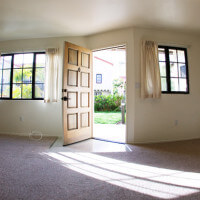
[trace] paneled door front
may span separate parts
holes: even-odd
[[[92,52],[85,48],[66,42],[65,45],[64,70],[63,92],[63,109],[64,131],[64,145],[70,144],[84,140],[92,137],[93,125],[93,103],[92,70]]]

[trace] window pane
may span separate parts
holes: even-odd
[[[0,56],[0,69],[2,69],[3,65],[3,58],[4,57]]]
[[[10,69],[11,67],[11,63],[12,57],[10,56],[4,56],[3,68],[6,69]]]
[[[158,49],[159,57],[159,61],[165,61],[166,60],[165,55],[165,49],[161,48]]]
[[[185,78],[186,76],[186,65],[184,64],[179,64],[179,77],[181,77]]]
[[[178,78],[171,78],[171,91],[179,91],[178,82]]]
[[[178,77],[178,70],[177,63],[170,63],[170,76],[173,77]]]
[[[96,74],[96,83],[102,83],[102,74]]]
[[[32,84],[23,84],[22,87],[22,98],[32,98]]]
[[[45,67],[45,54],[37,54],[36,57],[36,67]]]
[[[16,99],[21,99],[21,84],[13,84],[13,92],[12,90],[13,94],[13,98]]]
[[[183,78],[179,79],[180,89],[180,91],[186,92],[187,90],[187,80],[185,79],[181,79]]]
[[[9,70],[3,70],[3,83],[10,83],[10,80],[11,70],[7,69]]]
[[[14,68],[22,68],[23,62],[23,54],[18,54],[14,55]]]
[[[10,95],[10,85],[2,85],[2,97],[8,97],[9,99]]]
[[[23,69],[23,83],[31,83],[32,81],[32,69]]]
[[[23,67],[26,68],[32,68],[33,64],[33,53],[29,53],[31,54],[24,54],[24,62],[23,65],[24,63]]]
[[[45,77],[45,68],[36,68],[36,80],[35,78],[36,82],[37,83],[44,83]]]
[[[164,62],[159,62],[160,70],[160,75],[162,76],[166,76],[166,63]]]
[[[182,50],[178,50],[178,62],[186,63],[185,62],[185,52]]]
[[[0,70],[0,84],[2,84],[2,70]]]
[[[170,62],[177,62],[177,55],[176,50],[172,49],[169,49],[169,52]]]
[[[35,84],[35,98],[43,98],[44,96],[44,84]]]
[[[167,82],[166,78],[161,78],[161,90],[163,91],[167,91]]]
[[[21,83],[22,81],[22,69],[14,69],[13,72],[13,83]]]

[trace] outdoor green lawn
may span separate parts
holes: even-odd
[[[121,122],[121,112],[95,112],[94,115],[94,123],[97,124],[115,124],[119,122],[120,120]]]

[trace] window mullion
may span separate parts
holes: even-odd
[[[12,55],[11,68],[11,72],[10,85],[10,99],[14,98],[13,97],[13,75],[14,61],[14,54]]]
[[[36,53],[34,53],[33,62],[32,78],[32,99],[36,98],[35,97],[35,73],[36,69],[35,71],[36,67]]]
[[[188,51],[184,50],[185,55],[185,59],[186,71],[187,87],[187,91],[189,94],[189,75],[188,62],[187,52]]]
[[[23,80],[24,74],[23,76],[24,63],[24,55],[23,53],[23,57],[22,70],[22,76],[21,89],[21,99],[23,99],[23,92],[24,88],[23,90],[24,83]]]
[[[1,92],[0,90],[1,94],[1,98],[2,98],[3,88],[3,68],[4,62],[4,58],[1,59],[3,59],[2,66],[2,70],[1,68],[2,73],[1,82]]]
[[[166,47],[165,49],[166,61],[166,68],[167,82],[167,91],[170,92],[171,92],[171,88],[170,75],[170,65],[169,52],[169,48]]]

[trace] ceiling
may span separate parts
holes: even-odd
[[[200,0],[0,0],[0,40],[6,40],[32,38],[67,36],[81,36],[93,34],[106,31],[128,27],[140,27],[175,30],[200,33],[200,25],[199,21],[200,17]]]

